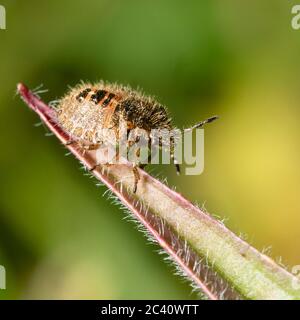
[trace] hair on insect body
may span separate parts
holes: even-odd
[[[104,144],[110,141],[115,141],[112,137],[120,137],[120,127],[126,128],[126,133],[128,138],[126,142],[128,147],[132,146],[140,140],[143,134],[147,134],[150,144],[152,139],[151,130],[163,130],[172,131],[174,127],[168,114],[166,107],[161,104],[154,99],[128,87],[116,84],[112,84],[100,82],[95,84],[85,83],[80,84],[71,89],[60,101],[56,109],[58,122],[69,135],[71,139],[67,144],[77,143],[81,147],[87,150],[97,150]],[[133,192],[136,192],[139,179],[138,167],[145,167],[144,163],[132,161],[132,166],[134,178],[134,183]],[[170,146],[170,157],[174,164],[179,175],[180,167],[175,157],[174,152],[176,141],[172,136],[169,140]],[[196,124],[184,131],[190,131],[203,126],[219,118],[214,116]],[[163,148],[163,141],[159,140],[159,147]],[[97,164],[89,170],[93,170],[100,164]],[[141,149],[136,149],[137,157]]]

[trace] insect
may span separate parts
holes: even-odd
[[[145,95],[140,92],[133,90],[129,87],[116,84],[112,84],[101,82],[95,84],[87,83],[83,83],[78,85],[69,91],[60,101],[57,107],[57,118],[59,123],[69,135],[72,139],[66,144],[77,143],[83,148],[89,150],[96,150],[110,138],[102,129],[111,129],[118,137],[120,125],[125,126],[128,136],[135,130],[134,138],[128,139],[127,143],[131,145],[135,143],[139,140],[139,130],[146,132],[151,140],[151,130],[156,129],[160,130],[164,129],[169,130],[175,129],[168,114],[166,107],[161,104],[151,97]],[[132,165],[134,177],[134,183],[133,192],[136,193],[138,182],[140,178],[137,168],[146,166],[135,162]],[[218,118],[214,116],[196,124],[192,127],[184,130],[191,130],[202,127],[205,124],[213,121]],[[170,155],[178,173],[180,172],[180,168],[174,156],[174,140],[171,139]],[[98,166],[96,165],[89,170],[93,170]]]

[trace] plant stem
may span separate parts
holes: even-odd
[[[106,185],[132,213],[135,218],[143,225],[148,232],[165,251],[189,279],[210,299],[300,299],[300,291],[297,278],[279,266],[272,260],[252,247],[229,230],[221,223],[168,187],[139,168],[140,179],[136,193],[132,194],[133,178],[132,169],[130,163],[109,166],[105,165],[98,166],[93,172],[96,178]],[[56,122],[55,111],[40,100],[23,85],[19,83],[18,91],[27,105],[37,113],[48,127],[57,137],[64,144],[71,139]],[[74,144],[65,146],[88,168],[93,168],[96,162],[95,151],[84,151]]]

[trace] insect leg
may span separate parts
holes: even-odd
[[[93,144],[88,143],[88,144],[80,142],[77,140],[73,140],[71,139],[64,143],[65,146],[68,146],[74,144],[78,144],[80,148],[84,149],[85,150],[96,150],[98,149],[100,144],[99,143]]]
[[[94,144],[82,144],[80,145],[83,149],[88,150],[97,150],[100,146],[100,144],[98,143]]]
[[[64,146],[68,146],[73,144],[78,142],[75,140],[71,140],[73,139],[66,141],[64,144]]]
[[[140,179],[140,175],[137,167],[134,163],[133,165],[133,170],[134,178],[134,182],[133,193],[136,193],[137,189],[137,185]]]
[[[140,180],[140,175],[138,171],[139,164],[133,163],[132,166],[134,177],[134,182],[133,193],[136,193],[137,189],[137,185],[139,180]],[[131,146],[135,143],[139,141],[139,137],[136,137],[135,141],[128,141],[129,146]],[[137,149],[136,151],[136,155],[139,156],[140,150],[141,149]]]
[[[176,145],[175,136],[171,136],[170,141],[170,154],[171,160],[172,160],[174,165],[175,165],[177,175],[180,175],[180,166],[176,157],[175,156],[175,149]]]
[[[88,151],[96,150],[100,147],[101,143],[90,144],[80,143],[79,141],[79,147],[83,149],[85,154],[86,151]],[[89,168],[89,171],[92,171],[96,169],[99,164],[96,163],[93,167]],[[77,141],[72,141],[71,144],[75,142]]]
[[[152,141],[157,141],[155,140],[151,137],[151,133],[149,136],[148,149],[148,151],[149,155],[148,153],[147,163],[141,164],[139,164],[139,168],[143,169],[149,164],[151,164],[152,158],[153,156],[154,158],[157,153],[157,148],[153,148],[152,150]],[[161,145],[160,146],[161,148]]]
[[[139,168],[144,169],[147,165],[151,163],[151,160],[152,156],[153,155],[149,154],[147,159],[147,163],[139,164],[139,166],[138,164]]]
[[[210,123],[218,119],[220,117],[216,116],[212,116],[214,117],[211,117],[205,120],[198,123],[191,127],[184,130],[185,131],[191,131],[195,129],[203,127],[205,124]]]
[[[180,175],[180,166],[177,159],[176,158],[173,151],[171,153],[171,158],[175,166],[177,175]]]

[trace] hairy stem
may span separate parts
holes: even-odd
[[[136,194],[131,193],[134,180],[130,163],[109,166],[103,165],[93,171],[94,176],[106,185],[132,213],[135,218],[144,226],[148,233],[167,253],[183,273],[207,298],[215,300],[222,299],[300,299],[300,288],[298,279],[278,265],[272,260],[252,247],[229,230],[221,223],[168,187],[139,168],[140,179]],[[19,83],[18,91],[27,105],[37,113],[48,127],[64,145],[70,139],[67,133],[57,124],[54,110],[44,103],[23,85]],[[96,163],[95,151],[84,151],[74,144],[65,146],[88,168],[93,168]]]

